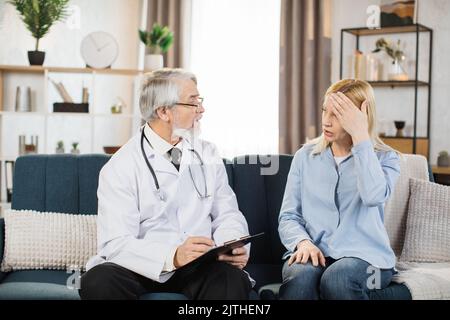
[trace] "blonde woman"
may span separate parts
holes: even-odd
[[[283,267],[283,283],[280,289],[280,299],[369,299],[370,290],[386,288],[394,275],[395,256],[390,246],[388,236],[383,223],[384,205],[389,197],[400,174],[399,157],[396,151],[384,144],[377,136],[374,91],[366,81],[347,79],[333,84],[326,92],[322,109],[322,134],[297,151],[291,165],[279,218],[279,232],[281,240],[288,251],[283,258],[288,258]]]

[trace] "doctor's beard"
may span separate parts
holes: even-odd
[[[187,140],[193,143],[197,138],[198,140],[201,134],[201,125],[199,120],[195,120],[193,125],[192,127],[187,129],[178,127],[178,126],[174,124],[172,132],[172,139],[175,140],[178,138],[182,138]]]

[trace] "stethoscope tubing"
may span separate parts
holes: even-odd
[[[141,147],[142,154],[148,168],[152,175],[157,194],[159,194],[162,201],[160,185],[155,172],[147,157],[145,152],[143,140],[145,139],[149,145],[149,146],[153,148],[151,144],[145,135],[144,128],[142,130],[140,143]],[[205,184],[205,194],[206,195],[202,196],[195,183],[190,166],[189,171],[191,179],[196,190],[200,198],[207,198],[209,197],[207,188],[206,175],[204,168],[204,163],[202,159],[198,153],[195,149],[189,149],[189,151],[193,152],[199,160]]]

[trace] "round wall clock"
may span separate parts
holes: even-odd
[[[82,40],[81,45],[81,53],[82,57],[85,62],[87,67],[94,68],[110,68],[114,61],[117,59],[119,50],[118,44],[114,37],[110,34],[102,31],[97,31],[89,34]]]

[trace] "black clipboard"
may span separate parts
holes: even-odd
[[[175,270],[175,271],[188,269],[195,268],[202,264],[211,262],[216,261],[219,255],[228,253],[232,251],[233,249],[241,247],[249,243],[254,239],[263,235],[264,235],[264,232],[252,235],[249,235],[236,239],[225,242],[222,246],[215,247],[211,249],[196,259],[181,267]]]

